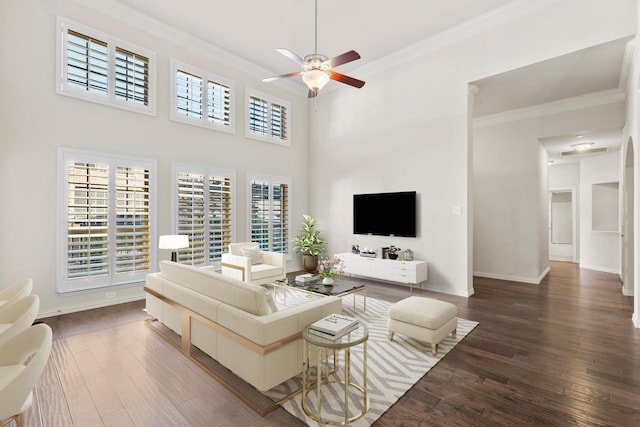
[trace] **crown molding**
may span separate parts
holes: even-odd
[[[597,92],[537,105],[515,109],[499,113],[477,117],[473,119],[474,128],[480,128],[505,123],[547,116],[588,108],[624,102],[626,98],[625,92],[618,88]]]
[[[139,28],[155,36],[183,46],[187,49],[209,57],[218,62],[237,69],[242,72],[261,80],[272,73],[268,70],[255,64],[216,45],[177,29],[167,24],[150,17],[115,0],[72,0],[73,2],[87,7],[136,28]],[[307,89],[290,81],[280,80],[273,83],[298,95],[307,97]]]
[[[491,27],[509,22],[518,17],[531,14],[540,9],[559,2],[560,0],[516,0],[478,16],[464,22],[404,48],[384,57],[355,69],[351,72],[364,76],[369,75],[389,69],[401,63],[425,56],[427,54],[468,38]]]

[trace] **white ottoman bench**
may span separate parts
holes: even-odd
[[[400,333],[421,341],[431,343],[433,356],[437,355],[438,345],[440,341],[450,334],[456,339],[457,319],[457,308],[454,304],[429,298],[415,296],[411,296],[389,306],[388,321],[389,340],[393,341],[394,333]]]

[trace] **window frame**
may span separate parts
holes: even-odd
[[[252,195],[253,185],[255,181],[262,181],[269,184],[270,192],[270,201],[272,201],[271,197],[274,185],[287,185],[287,204],[286,213],[287,217],[286,232],[287,236],[286,241],[286,245],[285,260],[291,260],[292,244],[291,242],[292,236],[291,212],[293,204],[292,178],[288,177],[256,173],[248,173],[247,178],[247,241],[252,241]],[[273,224],[271,220],[269,223],[269,248],[260,248],[263,250],[273,251]]]
[[[236,205],[236,190],[237,184],[236,175],[236,171],[232,169],[213,167],[198,166],[190,164],[173,162],[172,165],[172,208],[171,213],[172,234],[184,234],[179,229],[179,201],[178,178],[180,173],[186,173],[204,175],[206,178],[223,176],[231,179],[231,221],[230,232],[231,234],[229,242],[233,242],[236,235],[237,214]],[[193,264],[193,259],[188,263],[180,260],[182,254],[184,258],[184,253],[190,251],[192,240],[190,236],[190,246],[189,250],[177,250],[178,262],[185,264],[201,266],[208,266],[212,265],[217,268],[220,264],[220,259],[211,261],[205,250],[205,257],[207,258],[203,264]],[[210,205],[206,204],[206,211],[210,210]],[[221,252],[225,252],[228,249],[223,247]],[[205,239],[205,248],[208,246]],[[207,235],[208,229],[205,232]]]
[[[57,22],[58,33],[56,37],[56,93],[62,95],[143,114],[156,116],[156,77],[157,61],[155,52],[78,23],[74,22],[58,15]],[[79,89],[68,84],[68,73],[67,69],[68,57],[66,53],[67,43],[66,38],[69,30],[87,37],[101,41],[107,45],[107,92],[105,96]],[[148,59],[148,101],[146,105],[119,98],[116,94],[117,90],[116,79],[116,55],[119,51],[125,51]]]
[[[56,292],[60,294],[73,294],[92,290],[132,285],[137,285],[144,283],[147,274],[156,271],[157,259],[157,184],[158,177],[157,161],[152,159],[106,153],[88,151],[59,147],[58,152],[57,175],[58,179],[57,214],[57,255]],[[110,170],[108,187],[109,207],[110,219],[107,224],[109,240],[108,252],[109,273],[105,276],[71,279],[67,278],[68,268],[68,208],[69,204],[68,193],[68,171],[67,164],[72,161],[86,163],[107,164]],[[119,167],[133,167],[149,169],[148,206],[149,214],[148,227],[148,268],[131,273],[117,273],[115,269],[117,253],[117,207],[116,200],[117,190],[115,170]]]
[[[251,88],[247,87],[245,100],[246,108],[245,120],[246,118],[245,137],[278,145],[289,147],[291,146],[291,130],[292,116],[291,103],[287,101],[264,93]],[[251,98],[257,98],[268,103],[267,114],[267,134],[265,135],[251,131]],[[272,116],[272,109],[275,104],[286,109],[286,117],[285,130],[286,138],[273,137]]]
[[[184,63],[171,58],[170,119],[174,121],[202,127],[228,133],[235,134],[236,130],[236,116],[235,109],[236,97],[235,82],[231,80],[211,72]],[[176,88],[177,80],[176,76],[178,71],[182,71],[196,76],[202,79],[201,85],[202,97],[202,117],[197,117],[182,115],[177,113],[177,97]],[[228,87],[230,91],[229,108],[229,124],[227,125],[208,121],[207,109],[208,103],[208,91],[207,84],[212,81]]]

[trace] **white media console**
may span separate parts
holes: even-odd
[[[386,259],[360,256],[359,254],[347,253],[341,253],[334,255],[344,261],[344,273],[350,275],[366,277],[381,280],[405,284],[409,285],[411,292],[414,285],[419,284],[427,280],[428,262],[416,260],[411,261],[407,261]]]

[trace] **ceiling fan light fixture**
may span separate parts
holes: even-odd
[[[309,89],[316,91],[316,92],[320,90],[329,82],[330,78],[329,74],[325,71],[318,69],[313,69],[306,71],[302,74],[302,78],[303,82],[307,85]]]

